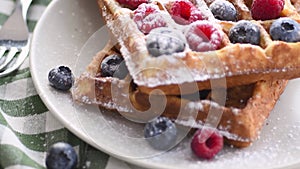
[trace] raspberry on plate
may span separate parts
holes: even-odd
[[[290,19],[291,18],[283,17],[285,18],[280,18],[274,21],[271,26],[270,29],[270,34],[273,40],[279,40],[287,42],[299,42],[300,40],[300,24],[294,20]]]
[[[194,135],[192,139],[191,146],[192,151],[199,157],[202,158],[207,159],[211,159],[222,150],[223,146],[223,136],[215,130],[210,128],[202,128],[204,129],[199,129]]]
[[[148,3],[148,0],[117,0],[119,3],[131,9],[136,9],[139,5],[144,3]]]
[[[203,20],[204,18],[204,17],[201,11],[199,9],[198,10],[194,4],[187,0],[176,0],[172,5],[171,10],[170,8],[170,13],[175,22],[176,22],[179,24],[186,25],[184,24],[189,24],[198,20]]]
[[[186,38],[188,43],[190,47],[193,51],[203,52],[208,51],[220,49],[222,38],[220,31],[210,22],[205,20],[200,20],[202,21],[197,21],[191,24],[189,28],[186,33]]]
[[[148,4],[142,3],[144,4],[139,5],[137,9],[135,10],[134,11],[133,19],[137,25],[140,31],[144,33],[145,34],[149,33],[152,29],[159,27],[165,27],[167,23],[164,18],[163,16],[164,15],[160,13],[160,10],[156,5],[152,4]]]
[[[254,0],[251,7],[251,14],[254,20],[266,20],[278,18],[280,14],[284,7],[284,0]]]

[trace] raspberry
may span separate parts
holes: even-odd
[[[197,21],[191,24],[186,34],[186,38],[189,45],[192,50],[200,52],[215,50],[220,48],[222,39],[221,35],[219,31],[213,24],[208,21],[204,20],[200,21]]]
[[[146,3],[142,4],[134,11],[134,14],[133,19],[137,25],[140,31],[146,34],[150,32],[153,29],[159,27],[164,27],[166,26],[166,22],[162,16],[159,9],[156,5],[152,4],[144,4]]]
[[[277,19],[273,22],[270,28],[270,34],[273,40],[279,40],[287,42],[299,42],[300,40],[300,33],[299,35],[300,29],[300,24],[294,20],[291,19],[286,17],[285,17]]]
[[[140,4],[144,3],[148,3],[148,0],[117,0],[118,2],[126,7],[130,8],[131,9],[136,9]]]
[[[202,158],[207,159],[211,159],[222,150],[223,146],[223,136],[216,131],[212,130],[214,129],[207,128],[199,129],[194,135],[192,139],[191,146],[192,151],[199,157]]]
[[[251,14],[254,20],[265,20],[278,18],[280,14],[284,7],[284,0],[254,0],[251,7]]]
[[[144,135],[148,142],[154,149],[161,150],[166,150],[170,148],[175,145],[177,136],[177,130],[176,126],[169,118],[165,117],[157,117],[157,118],[150,122],[145,125],[144,131]]]
[[[173,3],[170,10],[170,13],[173,19],[174,19],[176,23],[186,25],[184,24],[189,24],[195,21],[199,20],[203,20],[204,18],[200,10],[197,9],[190,1],[184,0],[178,0]]]

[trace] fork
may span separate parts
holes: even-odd
[[[30,38],[26,20],[27,12],[32,0],[16,0],[15,8],[11,16],[9,17],[0,30],[0,77],[6,76],[19,68],[26,58],[29,52]]]

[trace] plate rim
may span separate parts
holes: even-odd
[[[133,158],[129,158],[122,156],[118,155],[117,153],[113,153],[107,149],[95,143],[92,139],[88,139],[88,138],[85,133],[76,129],[71,125],[68,124],[63,117],[58,115],[60,114],[55,112],[57,111],[50,105],[49,104],[46,95],[40,94],[43,93],[43,89],[39,86],[36,73],[33,70],[33,55],[35,55],[35,48],[39,45],[35,45],[37,40],[37,35],[42,28],[44,23],[47,18],[46,16],[54,9],[59,1],[61,2],[61,0],[52,0],[40,18],[35,27],[32,38],[30,50],[29,65],[31,76],[36,90],[43,102],[49,110],[52,115],[65,127],[77,136],[84,141],[97,149],[111,156],[129,163],[142,167],[151,168],[155,167],[156,168],[163,168],[167,169],[175,167],[173,166],[169,166],[162,164],[158,164],[151,162],[147,162],[147,160],[142,160]],[[278,166],[275,168],[288,168],[299,167],[300,162],[299,158],[299,163],[295,163],[288,166]]]

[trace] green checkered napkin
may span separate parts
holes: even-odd
[[[39,97],[34,87],[31,77],[28,58],[18,71],[6,77],[0,79],[0,169],[28,168],[45,168],[45,158],[46,152],[50,145],[56,142],[62,141],[70,143],[78,153],[79,157],[79,161],[78,168],[106,169],[123,168],[131,168],[123,162],[108,156],[108,155],[97,150],[87,144],[74,135],[65,128],[53,117]],[[28,23],[30,32],[33,32],[36,24],[39,18],[51,0],[33,0],[33,2],[29,9],[28,16]],[[13,11],[15,0],[0,0],[0,25],[2,25]]]

